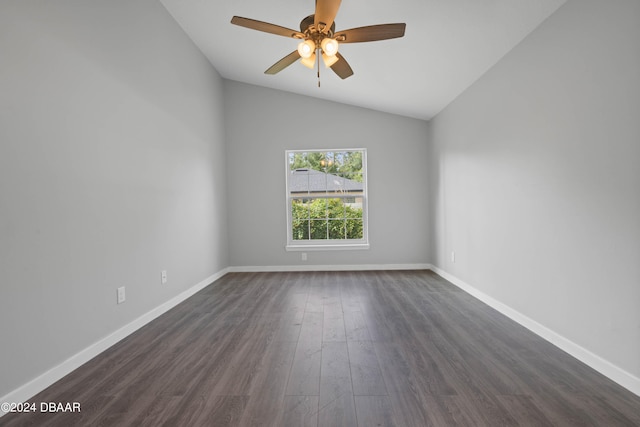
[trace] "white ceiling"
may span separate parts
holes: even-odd
[[[234,15],[255,19],[298,30],[300,21],[314,12],[314,0],[159,0],[224,78],[401,115],[428,120],[444,108],[567,0],[343,0],[336,19],[336,30],[386,23],[406,22],[407,26],[404,38],[366,43],[342,44],[339,50],[354,70],[354,75],[343,81],[330,69],[321,68],[321,88],[317,87],[316,71],[295,63],[276,75],[265,75],[264,71],[280,59],[296,49],[298,41],[233,25],[229,22]]]

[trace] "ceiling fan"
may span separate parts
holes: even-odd
[[[240,26],[260,31],[301,40],[297,49],[277,62],[265,71],[265,74],[275,74],[302,58],[302,64],[313,69],[317,61],[319,77],[320,57],[326,66],[331,68],[340,78],[344,79],[353,75],[353,71],[345,59],[338,51],[339,44],[377,41],[403,37],[405,32],[406,23],[380,24],[349,29],[336,32],[334,21],[342,0],[316,0],[315,13],[304,18],[300,23],[300,31],[295,30],[264,22],[237,16],[232,17],[231,23]]]

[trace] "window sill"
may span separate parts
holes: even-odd
[[[370,247],[368,243],[355,243],[353,244],[305,244],[303,245],[297,244],[286,245],[286,251],[328,251],[351,250],[368,250]]]

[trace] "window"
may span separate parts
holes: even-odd
[[[340,249],[368,249],[367,211],[366,149],[345,149],[343,150],[286,150],[287,232],[287,250]]]

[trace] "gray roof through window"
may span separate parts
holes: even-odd
[[[297,169],[292,171],[289,180],[289,188],[291,193],[341,192],[363,192],[363,183],[335,175],[311,169]]]

